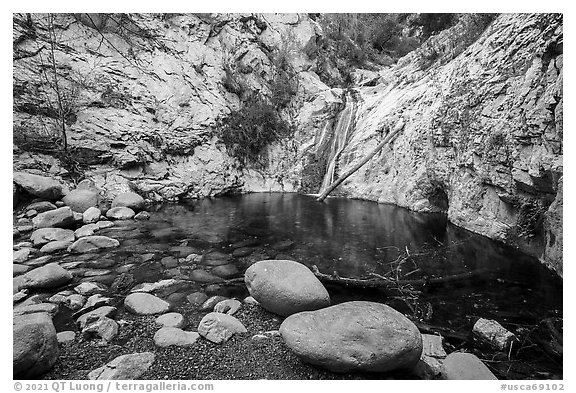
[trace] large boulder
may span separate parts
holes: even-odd
[[[75,189],[70,192],[62,199],[65,204],[71,208],[75,212],[83,213],[87,210],[92,207],[96,207],[98,203],[98,194],[90,190],[82,189]]]
[[[40,312],[36,313],[13,316],[13,377],[16,379],[27,379],[37,377],[52,368],[56,361],[58,356],[58,344],[56,335],[56,331],[51,319],[47,313]]]
[[[62,194],[62,185],[57,181],[51,178],[22,172],[15,172],[13,175],[13,182],[22,188],[28,193],[43,199],[54,200],[58,199]]]
[[[479,358],[472,354],[461,352],[453,352],[446,357],[443,364],[442,378],[448,380],[498,380],[494,375]]]
[[[88,236],[80,238],[73,243],[69,248],[69,252],[80,253],[88,253],[95,252],[102,249],[114,248],[119,246],[119,241],[105,236],[96,236]]]
[[[255,263],[245,271],[245,282],[250,294],[254,298],[267,310],[285,317],[302,311],[316,310],[330,305],[330,299],[327,290],[307,267],[297,262],[288,260],[266,260]]]
[[[34,231],[29,239],[33,242],[34,246],[41,246],[50,242],[55,241],[67,241],[71,243],[74,242],[75,238],[74,231],[68,229],[56,228],[42,228]]]
[[[144,199],[139,195],[133,192],[126,192],[120,194],[116,196],[112,203],[111,207],[127,207],[137,212],[144,209],[145,205]]]
[[[119,356],[105,365],[94,370],[88,374],[88,378],[92,380],[133,380],[137,379],[148,370],[155,360],[155,354],[151,352],[144,352]]]
[[[162,314],[168,312],[171,307],[169,303],[153,295],[146,293],[132,293],[125,298],[124,304],[127,310],[138,315],[145,315]]]
[[[23,275],[23,282],[20,287],[23,288],[55,288],[69,283],[73,278],[71,273],[67,270],[63,268],[56,263],[50,263],[46,265],[32,270]]]
[[[75,222],[74,214],[70,207],[67,206],[56,209],[47,211],[39,214],[32,219],[33,227],[36,228],[61,227],[67,227],[73,225]]]
[[[198,327],[198,333],[205,338],[214,343],[221,343],[227,341],[236,333],[246,333],[247,331],[243,324],[236,318],[230,315],[215,312],[211,312],[203,317]]]
[[[419,361],[422,351],[422,337],[416,326],[401,313],[384,304],[361,301],[353,301],[314,311],[301,312],[290,316],[282,324],[279,330],[288,347],[305,362],[336,372],[366,371],[371,372],[385,372],[397,369],[412,369]]]

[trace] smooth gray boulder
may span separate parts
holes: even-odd
[[[227,341],[236,333],[246,333],[247,330],[239,320],[232,316],[225,314],[215,312],[211,312],[202,318],[198,327],[198,333],[202,336],[210,341],[218,344]]]
[[[33,228],[65,227],[72,226],[75,222],[75,220],[73,212],[70,207],[66,206],[60,208],[40,213],[32,219]]]
[[[92,371],[88,374],[88,378],[92,380],[135,380],[137,379],[148,370],[155,360],[155,354],[151,352],[145,352],[141,353],[137,353],[119,356],[107,364]]]
[[[116,207],[109,209],[106,213],[106,217],[110,219],[120,220],[131,219],[135,216],[135,213],[133,209],[126,207]]]
[[[101,212],[99,208],[93,206],[86,209],[83,213],[83,222],[86,224],[96,223],[100,218],[101,216]]]
[[[132,293],[125,298],[124,304],[127,310],[138,315],[145,315],[162,314],[168,312],[171,307],[169,303],[153,295],[146,293]]]
[[[98,194],[90,190],[84,189],[76,189],[69,192],[62,200],[62,201],[74,211],[79,213],[83,213],[87,210],[92,207],[96,207],[98,203]]]
[[[163,347],[175,346],[184,347],[190,346],[194,344],[200,336],[197,332],[188,332],[176,327],[163,327],[156,332],[153,339],[156,346]]]
[[[67,270],[63,268],[56,263],[50,263],[32,270],[23,275],[23,281],[20,287],[23,288],[55,288],[67,284],[72,281],[72,274]]]
[[[28,379],[36,377],[51,369],[56,362],[58,355],[58,343],[56,335],[56,331],[51,319],[47,313],[38,312],[36,313],[14,316],[13,321],[13,377],[16,379]]]
[[[255,299],[267,310],[282,316],[286,316],[303,311],[317,310],[331,305],[328,292],[320,282],[306,266],[298,262],[287,260],[266,260],[255,263],[245,271],[245,282],[251,296]]]
[[[42,253],[47,254],[63,250],[66,250],[72,243],[72,242],[68,240],[63,240],[65,241],[53,241],[48,243],[41,247],[39,251]]]
[[[31,235],[30,239],[36,247],[41,246],[50,242],[55,241],[67,241],[71,243],[75,240],[74,231],[68,229],[58,228],[42,228],[34,231]]]
[[[471,353],[457,352],[453,352],[446,357],[443,363],[442,378],[448,380],[497,380],[493,373],[488,369],[480,359]]]
[[[53,200],[59,199],[62,194],[62,185],[57,181],[51,178],[22,172],[14,172],[12,181],[29,193],[42,199]]]
[[[126,192],[120,194],[115,197],[113,201],[111,206],[112,208],[119,207],[127,207],[137,212],[143,210],[145,206],[145,200],[139,195],[133,192]]]
[[[285,319],[279,330],[287,346],[305,362],[336,372],[352,372],[356,371],[373,372],[385,372],[397,369],[413,369],[419,361],[423,347],[421,334],[415,325],[401,313],[384,304],[361,301],[352,301],[313,311],[308,311],[294,314]]]
[[[93,235],[80,238],[71,245],[68,250],[69,252],[78,253],[89,253],[98,251],[102,249],[106,249],[118,247],[120,244],[118,240],[114,239],[104,236]]]

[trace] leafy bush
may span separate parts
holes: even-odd
[[[281,118],[276,107],[257,94],[252,94],[250,98],[244,103],[240,109],[231,112],[228,116],[221,120],[220,129],[220,138],[230,154],[238,159],[243,166],[250,166],[261,167],[265,166],[266,150],[270,143],[293,136],[294,128],[287,122]]]

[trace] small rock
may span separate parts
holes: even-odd
[[[86,321],[90,318],[94,318],[94,316],[98,317],[103,316],[108,317],[112,317],[116,314],[117,310],[115,307],[109,306],[103,306],[91,311],[85,313],[79,316],[76,321],[79,325],[82,330],[86,324]]]
[[[515,335],[506,329],[496,321],[479,318],[473,327],[473,333],[479,340],[497,350],[502,351],[506,351],[512,342],[516,339]]]
[[[52,260],[52,256],[48,255],[46,255],[34,259],[28,260],[25,264],[28,266],[33,267],[37,267],[42,266],[46,264]]]
[[[269,337],[265,335],[261,334],[257,334],[253,336],[252,335],[252,339],[256,341],[266,340],[270,338]]]
[[[28,296],[28,292],[27,290],[23,290],[18,292],[13,295],[13,304],[17,303],[24,299]]]
[[[290,248],[294,245],[294,242],[290,240],[283,240],[285,241],[280,241],[272,245],[272,249],[273,248],[278,251],[284,251]]]
[[[135,216],[135,212],[131,209],[127,207],[114,207],[107,211],[106,216],[107,217],[111,219],[120,220],[130,219],[134,217]]]
[[[132,293],[126,297],[124,303],[127,310],[138,315],[145,315],[160,314],[168,312],[171,308],[169,303],[157,297],[147,293]]]
[[[84,237],[91,236],[101,228],[96,224],[94,223],[90,224],[86,224],[79,228],[73,233],[76,239],[78,239]]]
[[[156,318],[155,323],[164,327],[168,327],[183,328],[185,327],[185,320],[182,314],[173,312],[171,313],[164,314]]]
[[[97,251],[103,249],[114,248],[120,245],[119,241],[105,236],[86,236],[88,237],[83,237],[75,241],[69,248],[69,252],[80,253],[88,253]]]
[[[94,223],[98,222],[101,216],[101,210],[94,206],[92,206],[83,212],[83,223],[88,224]]]
[[[87,338],[97,337],[102,338],[106,342],[110,342],[118,334],[119,326],[117,322],[107,317],[103,316],[91,316],[86,320],[86,324],[82,330],[82,335]]]
[[[227,300],[227,298],[223,296],[212,296],[204,302],[200,308],[200,311],[211,311],[214,309],[215,305],[224,300]]]
[[[110,221],[105,220],[101,220],[96,223],[99,227],[101,229],[109,228],[114,226],[114,223]]]
[[[442,373],[442,362],[446,355],[442,342],[442,337],[437,335],[422,334],[423,349],[421,357],[413,372],[420,378],[428,380],[431,379],[435,379]]]
[[[74,331],[65,331],[57,333],[57,340],[59,344],[64,344],[68,342],[74,341],[76,334]]]
[[[141,292],[148,293],[168,288],[175,285],[180,284],[182,281],[174,279],[166,279],[153,283],[142,283],[135,286],[130,292]]]
[[[176,327],[163,327],[155,333],[154,337],[154,341],[155,345],[165,348],[171,346],[187,347],[193,345],[200,336],[197,332],[188,332]]]
[[[53,253],[58,251],[65,250],[73,243],[69,241],[53,241],[49,243],[48,243],[41,247],[39,251],[42,253],[47,254]]]
[[[243,248],[238,248],[233,251],[232,255],[235,257],[245,257],[251,254],[254,250],[253,248],[245,247],[241,247]]]
[[[211,274],[201,269],[196,269],[191,272],[189,276],[191,280],[198,282],[205,283],[215,283],[221,282],[225,281],[221,278]]]
[[[94,370],[88,374],[88,378],[92,380],[136,380],[150,368],[156,358],[153,352],[144,352],[119,356],[110,362],[103,366]]]
[[[225,314],[212,312],[203,317],[198,327],[198,333],[202,336],[210,341],[218,344],[227,341],[236,333],[246,333],[247,331],[243,324],[239,320],[232,316]]]
[[[447,356],[443,363],[442,378],[448,380],[497,380],[493,373],[489,370],[479,358],[472,354],[461,352],[453,352]]]
[[[38,214],[39,213],[42,213],[50,210],[54,210],[57,208],[53,203],[46,201],[40,201],[38,202],[34,202],[27,206],[27,210],[36,210]]]
[[[161,264],[166,268],[171,269],[169,268],[174,268],[178,266],[178,262],[176,258],[169,256],[161,259]]]
[[[144,209],[145,205],[145,200],[139,195],[133,192],[126,192],[120,194],[114,198],[111,206],[112,208],[119,207],[126,207],[131,209],[135,211],[140,211]]]
[[[34,231],[31,235],[30,239],[36,247],[41,246],[50,242],[55,241],[66,241],[71,243],[75,240],[74,235],[74,231],[68,229],[56,228],[42,228]]]
[[[202,292],[194,292],[186,297],[189,303],[195,306],[201,305],[202,304],[208,299],[208,295]]]
[[[54,263],[50,263],[46,265],[32,270],[23,275],[24,280],[21,288],[55,288],[66,284],[72,281],[72,275],[65,269]]]
[[[66,297],[64,301],[63,302],[69,309],[75,311],[81,309],[84,305],[86,301],[85,297],[79,294],[73,294],[67,297]]]
[[[34,228],[62,227],[65,227],[73,225],[75,221],[73,211],[68,206],[44,212],[39,214],[33,218],[32,222]]]
[[[214,267],[211,271],[211,273],[219,277],[226,279],[228,279],[235,276],[239,274],[239,270],[238,269],[235,265],[231,264],[226,264],[228,265],[223,265]]]
[[[150,219],[150,215],[149,213],[145,211],[142,211],[140,212],[134,216],[134,219],[137,220],[148,220]]]
[[[111,305],[112,301],[112,299],[107,297],[105,297],[100,294],[94,294],[89,297],[84,305],[85,308],[97,306],[101,307],[102,306],[107,306]]]
[[[241,304],[238,300],[234,299],[227,299],[217,303],[214,307],[214,312],[223,313],[230,315],[234,315],[240,308]]]
[[[61,200],[75,212],[83,213],[87,210],[92,207],[96,207],[98,203],[98,194],[90,190],[82,189],[76,189],[69,192],[69,193]]]
[[[15,251],[13,251],[13,263],[22,263],[26,261],[27,261],[31,251],[29,248],[22,248],[22,249]]]
[[[247,296],[243,301],[245,304],[250,305],[259,305],[260,303],[255,299],[251,296]]]
[[[25,217],[32,218],[34,217],[39,213],[35,210],[28,210],[25,215],[27,216]]]

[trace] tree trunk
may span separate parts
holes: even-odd
[[[404,128],[404,123],[402,119],[395,127],[384,139],[378,146],[356,165],[345,173],[322,192],[320,196],[317,199],[317,201],[322,201],[339,185],[347,178],[350,176],[364,165],[386,145]]]

